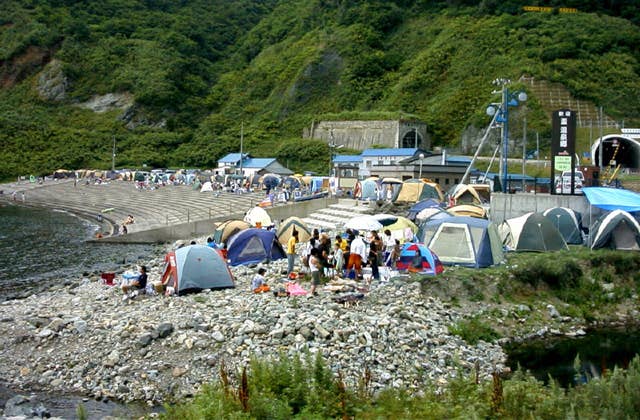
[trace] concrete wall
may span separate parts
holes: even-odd
[[[492,193],[491,198],[491,206],[490,217],[493,222],[500,223],[506,219],[517,217],[529,212],[542,212],[548,208],[557,207],[565,207],[570,208],[582,214],[583,221],[583,225],[587,227],[591,225],[603,212],[597,207],[590,206],[585,196],[581,195],[569,196],[571,195],[554,195],[541,193],[537,194],[527,193],[506,194],[500,193]]]
[[[244,213],[235,213],[204,220],[202,220],[168,226],[164,226],[148,230],[135,232],[125,235],[103,238],[93,242],[126,243],[159,243],[170,242],[178,240],[190,240],[196,237],[210,235],[213,233],[216,222],[232,219],[244,219]],[[291,216],[304,217],[317,210],[338,202],[336,198],[327,198],[317,199],[287,204],[265,209],[274,221],[285,219]]]

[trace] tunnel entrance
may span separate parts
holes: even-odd
[[[592,160],[595,166],[600,166],[600,147],[602,147],[602,167],[617,167],[619,164],[621,169],[630,169],[636,171],[640,168],[640,142],[636,139],[622,135],[608,135],[597,140],[592,149]]]

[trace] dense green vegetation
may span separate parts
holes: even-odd
[[[364,367],[360,378],[347,378],[337,375],[327,367],[321,353],[291,359],[281,354],[276,360],[253,360],[243,372],[229,372],[221,365],[219,379],[207,385],[190,401],[167,406],[163,417],[192,419],[213,418],[256,419],[279,418],[361,418],[365,419],[496,418],[512,419],[531,418],[563,419],[568,418],[637,418],[640,411],[640,358],[636,357],[625,370],[616,369],[601,377],[565,390],[553,381],[547,386],[525,372],[517,371],[509,378],[494,376],[493,381],[478,381],[474,372],[467,376],[460,374],[445,386],[425,382],[420,390],[388,389],[376,393],[372,392],[370,372]],[[501,336],[514,336],[518,332],[553,324],[538,308],[550,302],[556,305],[562,315],[579,319],[605,321],[631,300],[637,309],[637,295],[640,291],[640,253],[605,250],[591,251],[580,247],[573,247],[568,251],[556,252],[551,259],[548,253],[510,253],[507,264],[487,269],[448,268],[441,277],[421,279],[424,293],[463,307],[479,301],[496,304],[493,309],[483,313],[470,309],[470,316],[451,325],[450,332],[459,335],[472,345],[480,340],[491,341]],[[528,305],[532,310],[520,313],[505,313],[505,302]],[[561,321],[553,326],[562,329]]]
[[[617,369],[607,376],[566,390],[555,384],[546,386],[529,375],[519,371],[506,381],[495,375],[493,382],[477,382],[473,374],[470,379],[461,375],[449,383],[444,390],[438,390],[432,385],[426,385],[421,395],[411,394],[405,390],[389,389],[372,396],[365,371],[355,387],[346,387],[341,377],[335,378],[333,372],[325,366],[320,355],[314,359],[308,356],[305,360],[281,358],[274,362],[253,360],[248,370],[243,371],[237,385],[230,383],[227,373],[222,370],[220,381],[207,385],[192,401],[175,406],[167,406],[167,411],[161,417],[169,419],[196,419],[219,418],[246,419],[317,419],[340,418],[381,419],[499,418],[510,419],[533,418],[557,419],[576,418],[636,418],[640,410],[640,358],[636,357],[626,371]]]
[[[245,148],[256,156],[274,156],[294,170],[308,169],[326,173],[330,151],[320,142],[300,141],[303,129],[319,119],[345,115],[372,118],[385,115],[425,120],[436,144],[456,147],[466,126],[485,127],[488,121],[483,108],[494,99],[490,82],[497,77],[511,77],[514,89],[526,87],[516,81],[523,74],[564,84],[574,96],[602,105],[608,114],[631,125],[640,122],[640,32],[639,1],[617,2],[540,1],[535,4],[578,8],[580,13],[534,13],[521,11],[530,1],[438,1],[408,0],[385,1],[297,0],[289,1],[211,0],[86,0],[6,0],[0,9],[0,179],[7,179],[19,174],[46,174],[60,167],[110,167],[113,138],[117,140],[116,166],[211,166],[226,153],[239,151],[240,125],[244,122]],[[98,113],[76,106],[96,95],[130,92],[135,101],[132,109]],[[548,137],[550,120],[534,96],[526,106],[529,129]],[[46,97],[39,93],[42,71],[64,82],[64,97]],[[514,134],[523,129],[514,124]]]

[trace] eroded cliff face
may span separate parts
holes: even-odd
[[[7,60],[0,60],[0,88],[6,89],[12,87],[21,81],[41,70],[50,60],[52,53],[49,49],[36,46],[28,46],[22,54],[17,55]]]

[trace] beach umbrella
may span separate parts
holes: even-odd
[[[371,215],[362,215],[351,218],[347,221],[344,226],[345,229],[352,229],[366,231],[379,230],[383,228],[383,225]]]

